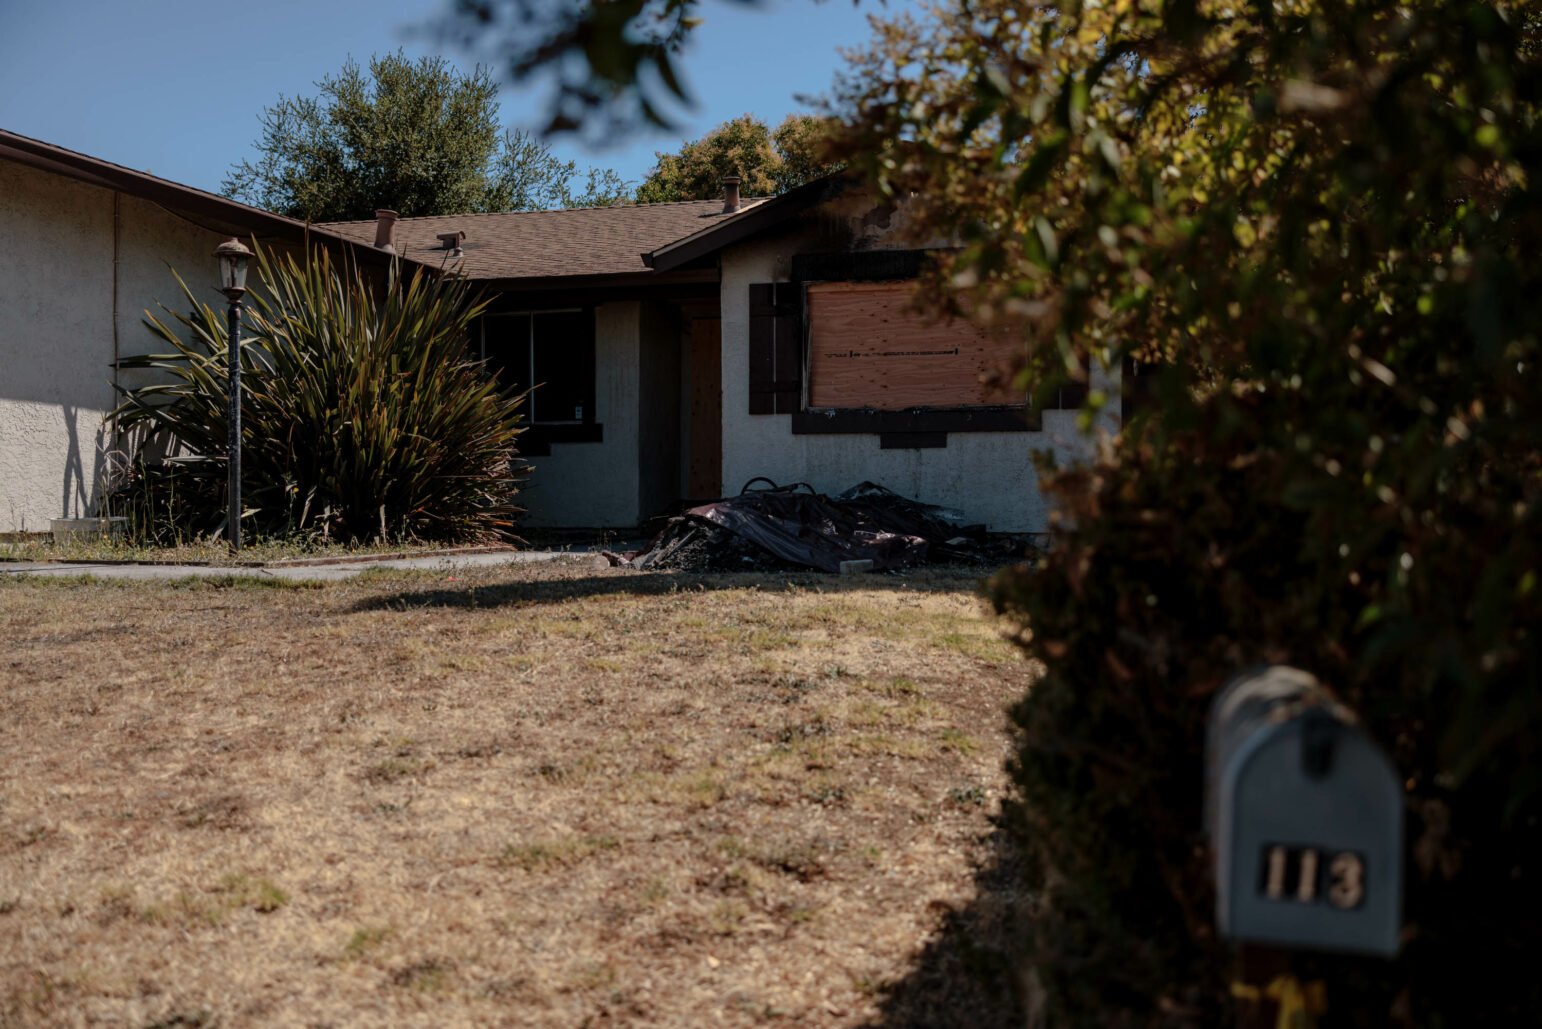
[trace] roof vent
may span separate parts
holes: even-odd
[[[390,210],[380,209],[375,212],[377,220],[375,246],[390,253],[396,253],[393,240],[394,236],[394,226],[399,216],[398,212]]]
[[[460,244],[466,237],[465,231],[458,231],[437,234],[437,238],[441,243],[441,249],[449,252],[449,256],[457,258],[463,256],[463,250]]]
[[[724,189],[724,204],[722,213],[729,214],[737,212],[741,206],[740,193],[741,176],[736,175],[728,175],[720,179]]]

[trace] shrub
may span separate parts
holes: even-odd
[[[516,453],[523,399],[502,389],[465,350],[471,323],[486,306],[465,281],[393,265],[384,284],[371,283],[359,269],[339,269],[319,246],[302,261],[258,248],[257,287],[248,293],[242,345],[242,500],[256,534],[314,533],[342,540],[410,538],[453,541],[494,539],[511,532],[519,477]],[[118,414],[123,430],[143,433],[145,445],[173,456],[147,480],[162,498],[140,504],[178,524],[213,528],[223,519],[227,420],[227,350],[224,312],[199,303],[182,283],[190,315],[162,308],[162,316],[147,315],[146,325],[172,351],[123,360],[122,367],[159,370],[169,380],[126,390]]]
[[[1542,20],[1535,6],[1466,2],[1053,4],[974,0],[948,5],[935,26],[887,29],[844,86],[851,156],[923,233],[956,227],[964,242],[934,283],[937,302],[1026,324],[1037,373],[1160,358],[1153,400],[1095,468],[1044,471],[1066,521],[1044,563],[1001,572],[993,593],[1048,674],[1016,708],[1020,831],[1042,907],[1030,927],[1031,958],[1055,1024],[1208,1025],[1226,1020],[1231,955],[1214,934],[1210,862],[1201,820],[1203,722],[1216,688],[1248,663],[1285,660],[1315,672],[1359,712],[1405,778],[1408,836],[1405,946],[1396,961],[1330,958],[1303,972],[1326,979],[1330,1018],[1338,1024],[1503,1025],[1529,1023],[1542,999],[1537,977],[1512,974],[1542,947],[1535,919],[1542,868],[1542,647],[1542,454],[1542,266],[1534,257],[1542,231]]]
[[[1535,760],[1542,731],[1538,652],[1539,462],[1533,437],[1501,427],[1463,446],[1447,446],[1419,412],[1379,410],[1347,387],[1326,393],[1268,392],[1203,404],[1197,425],[1168,434],[1137,426],[1121,443],[1114,462],[1055,474],[1054,491],[1075,526],[1038,566],[1005,570],[992,583],[997,606],[1020,625],[1019,640],[1049,673],[1012,711],[1021,741],[1012,769],[1021,802],[1019,827],[1047,905],[1031,932],[1034,962],[1055,1009],[1073,1023],[1131,1016],[1141,1023],[1212,1024],[1226,1005],[1230,952],[1214,936],[1211,866],[1202,824],[1203,733],[1211,697],[1231,674],[1259,661],[1311,668],[1359,713],[1406,779],[1408,838],[1405,947],[1397,962],[1341,958],[1300,966],[1307,976],[1327,979],[1332,1013],[1364,1024],[1520,1024],[1542,999],[1535,983],[1503,972],[1542,945],[1542,930],[1516,915],[1542,901],[1535,878],[1542,845]],[[1366,421],[1398,443],[1398,454],[1372,474],[1332,474],[1295,440],[1305,426],[1322,426],[1325,409]],[[1470,386],[1492,401],[1500,391],[1476,377]]]

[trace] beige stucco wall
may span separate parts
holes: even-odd
[[[596,308],[596,418],[603,427],[603,441],[587,443],[552,443],[550,456],[529,458],[533,469],[520,502],[529,510],[523,523],[535,527],[631,527],[639,523],[639,434],[640,304],[636,302],[607,303]]]
[[[113,449],[102,419],[114,407],[113,378],[114,191],[0,160],[0,532],[47,531],[49,518],[91,514]],[[222,236],[194,226],[148,202],[125,196],[119,199],[117,265],[119,341],[122,355],[146,352],[153,342],[140,323],[143,310],[160,300],[183,307],[169,264],[195,281],[208,280],[211,299],[217,300],[212,253]]]
[[[181,312],[188,308],[172,269],[189,282],[198,300],[218,306],[225,302],[215,287],[214,248],[225,238],[133,196],[118,196],[116,272],[114,265],[114,191],[0,160],[0,532],[43,532],[52,518],[96,514],[104,479],[117,454],[105,419],[113,407],[113,287],[116,274],[118,347],[122,357],[161,349],[142,323],[145,310],[159,311],[159,303]],[[536,469],[524,497],[531,525],[625,527],[639,522],[639,360],[640,304],[605,304],[596,310],[597,417],[606,428],[603,443],[553,445],[551,456],[532,459]],[[138,385],[148,373],[122,372],[121,385]]]
[[[793,435],[790,415],[748,415],[749,285],[789,280],[793,253],[833,249],[842,244],[859,249],[902,248],[919,245],[905,240],[902,215],[880,224],[865,216],[873,205],[859,197],[847,197],[807,218],[800,228],[776,238],[762,238],[726,250],[722,259],[723,486],[731,492],[753,477],[765,476],[782,483],[805,481],[821,492],[836,493],[867,479],[908,497],[961,510],[972,521],[985,523],[995,531],[1040,532],[1047,530],[1049,508],[1040,491],[1032,459],[1034,451],[1051,451],[1062,464],[1087,458],[1095,446],[1094,438],[1078,430],[1078,411],[1043,411],[1042,431],[1023,433],[949,433],[946,448],[883,451],[877,434]],[[1118,400],[1103,414],[1096,432],[1110,432],[1118,427]],[[1118,396],[1117,378],[1096,370],[1092,383]]]

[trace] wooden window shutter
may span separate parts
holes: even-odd
[[[748,381],[750,414],[770,414],[775,412],[775,398],[772,383],[774,379],[775,310],[774,295],[775,285],[767,283],[749,285],[749,360]]]
[[[795,413],[801,409],[803,364],[802,341],[802,288],[800,283],[765,283],[749,285],[749,414]]]

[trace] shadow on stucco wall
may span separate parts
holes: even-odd
[[[85,473],[80,436],[81,409],[77,405],[61,404],[61,412],[67,437],[67,444],[61,488],[60,517],[84,517],[90,514],[98,496],[104,469],[106,440],[104,429],[99,425],[92,438],[93,460],[89,479]],[[86,417],[93,418],[96,410],[92,408]]]

